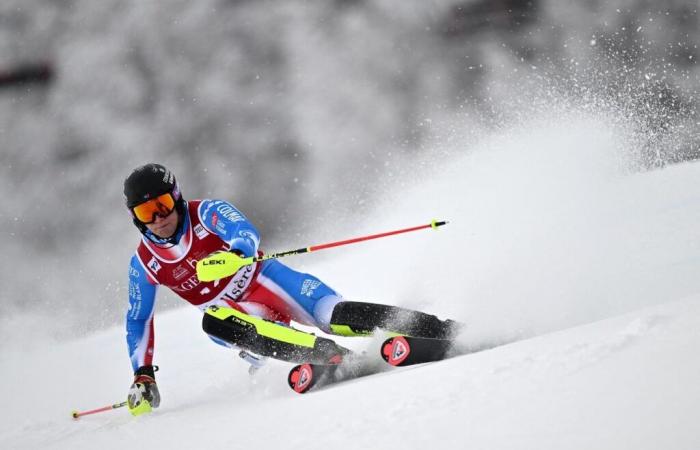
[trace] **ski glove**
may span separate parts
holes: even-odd
[[[158,408],[160,401],[160,396],[155,379],[154,372],[158,370],[158,366],[141,366],[135,373],[134,377],[134,381],[130,388],[127,401],[129,410],[132,415],[136,416],[151,412],[152,408]]]

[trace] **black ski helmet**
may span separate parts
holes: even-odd
[[[147,231],[147,227],[133,215],[132,208],[139,204],[163,194],[170,193],[175,201],[175,207],[179,216],[178,231],[184,222],[185,210],[185,202],[180,192],[179,186],[173,173],[162,165],[154,163],[149,163],[134,169],[130,175],[124,180],[124,193],[126,205],[132,215],[133,221],[142,234]]]

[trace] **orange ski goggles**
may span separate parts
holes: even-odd
[[[131,209],[135,218],[144,224],[149,224],[155,222],[156,215],[164,218],[171,214],[175,206],[175,200],[170,193],[165,193],[157,197],[137,205],[132,208]]]

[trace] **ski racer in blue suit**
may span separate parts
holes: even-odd
[[[335,333],[333,325],[342,317],[356,317],[380,305],[345,301],[336,291],[313,275],[298,272],[273,259],[247,265],[231,276],[211,282],[203,282],[197,277],[195,269],[197,261],[217,251],[231,251],[244,258],[259,255],[260,234],[252,223],[232,204],[223,200],[184,200],[174,175],[161,164],[147,164],[134,170],[124,183],[126,203],[135,225],[143,235],[129,266],[129,308],[125,318],[129,356],[135,376],[128,397],[128,405],[133,414],[138,415],[160,405],[160,394],[155,381],[154,350],[154,309],[158,286],[165,285],[185,300],[203,311],[212,306],[232,308],[248,315],[283,324],[293,321],[318,328],[327,333]],[[238,349],[241,357],[256,367],[262,364],[266,356],[279,357],[274,353],[260,355],[239,347],[236,342],[230,342],[211,336],[219,344]],[[412,312],[430,318],[431,329],[418,331],[443,335],[451,333],[452,321],[440,321],[433,316]],[[365,325],[368,330],[387,324],[374,321],[369,317]]]

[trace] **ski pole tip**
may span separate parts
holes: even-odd
[[[441,226],[445,225],[449,223],[448,221],[439,221],[435,219],[431,221],[431,227],[434,229],[436,229]]]
[[[78,411],[72,411],[71,414],[72,418],[77,420],[78,418],[79,420],[80,415]]]

